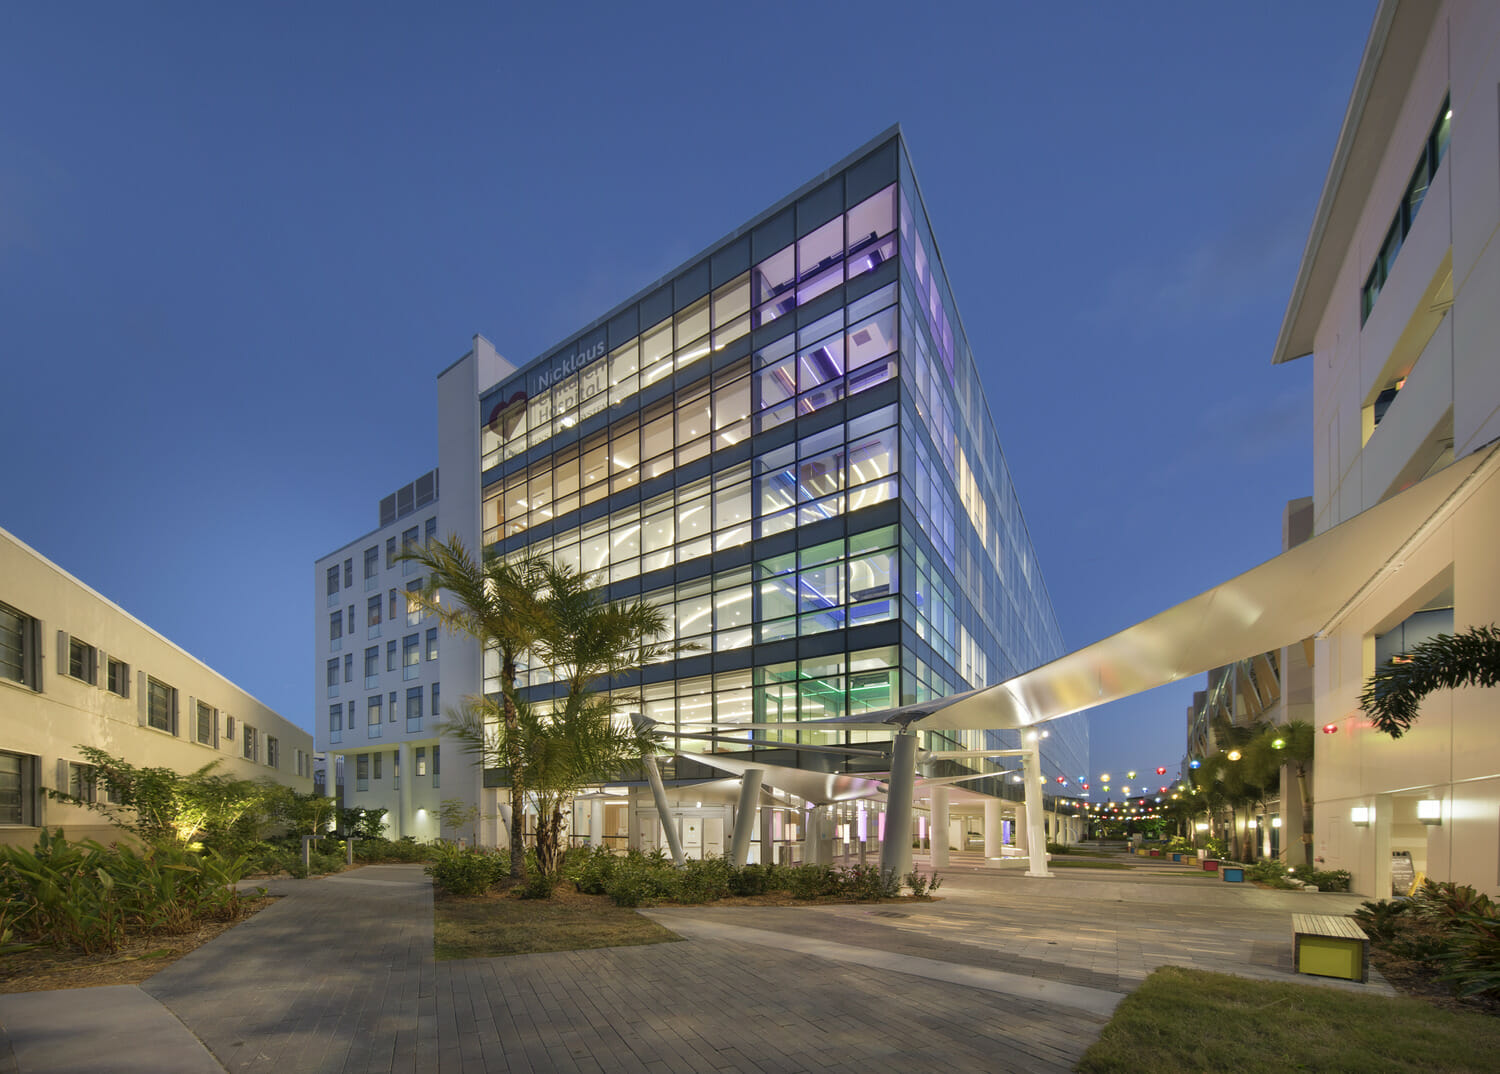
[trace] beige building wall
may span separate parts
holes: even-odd
[[[1500,5],[1477,0],[1439,4],[1386,1],[1380,7],[1278,350],[1278,362],[1310,353],[1314,368],[1314,529],[1321,533],[1500,437],[1500,175]],[[1357,891],[1374,896],[1390,895],[1392,852],[1407,851],[1419,872],[1500,894],[1500,737],[1493,719],[1500,691],[1473,689],[1439,692],[1425,700],[1419,725],[1397,741],[1372,729],[1357,700],[1375,665],[1375,639],[1423,608],[1452,606],[1454,630],[1500,621],[1500,482],[1483,466],[1456,508],[1421,523],[1411,543],[1317,639],[1313,675],[1314,721],[1334,730],[1318,736],[1314,850],[1322,868],[1349,868]],[[1360,297],[1445,98],[1451,98],[1452,141],[1364,323]],[[1440,824],[1417,822],[1416,802],[1441,801]],[[1374,406],[1382,390],[1402,384],[1377,427]],[[1373,821],[1356,826],[1354,809],[1373,809]]]
[[[165,766],[184,773],[217,763],[217,773],[248,780],[268,777],[305,793],[312,790],[312,736],[8,533],[0,529],[0,613],[4,613],[0,645],[0,843],[32,846],[42,826],[62,829],[69,838],[117,839],[121,833],[93,811],[47,799],[47,789],[68,789],[73,766],[84,762],[79,746],[94,746],[139,766]],[[13,627],[20,623],[22,681],[16,681]]]

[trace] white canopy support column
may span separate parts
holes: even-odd
[[[746,864],[754,827],[754,822],[764,775],[764,769],[752,768],[743,772],[739,797],[735,817],[731,846],[731,860],[737,868]]]
[[[902,878],[911,871],[911,846],[913,793],[916,775],[917,742],[915,733],[904,727],[893,739],[890,781],[888,787],[884,839],[882,843],[880,866],[882,873]]]
[[[680,867],[684,865],[685,860],[675,820],[669,807],[660,773],[654,756],[647,755],[643,759],[661,824],[675,863]]]
[[[940,785],[931,787],[931,866],[935,869],[939,867],[947,867],[950,863],[950,791],[948,786]]]
[[[1034,729],[1024,734],[1025,750],[1023,760],[1026,809],[1027,843],[1029,855],[1029,867],[1025,875],[1032,877],[1052,877],[1046,866],[1047,861],[1043,811],[1043,793],[1038,734]]]
[[[590,847],[599,847],[605,845],[604,833],[605,813],[605,800],[601,798],[595,798],[589,801],[590,810],[589,821],[588,842]]]
[[[987,798],[984,803],[984,854],[987,859],[999,859],[1003,853],[1002,800],[998,798]]]

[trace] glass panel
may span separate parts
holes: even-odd
[[[709,330],[709,299],[705,297],[695,302],[676,314],[674,320],[675,346],[680,350],[707,335]]]
[[[788,357],[756,373],[755,378],[756,409],[765,409],[790,399],[796,394],[795,359]]]
[[[844,251],[842,218],[835,218],[803,238],[797,243],[798,255],[798,282],[803,284],[841,261]],[[804,298],[799,297],[799,302],[806,302]]]
[[[773,300],[792,288],[795,272],[795,251],[793,246],[788,246],[757,265],[753,271],[754,300],[757,305]],[[789,301],[787,309],[793,308]]]
[[[847,368],[853,370],[894,351],[897,345],[897,307],[892,306],[852,326],[847,335]]]
[[[579,553],[580,557],[579,568],[588,574],[601,569],[609,565],[610,553],[610,542],[606,518],[592,522],[583,528]]]
[[[707,382],[706,380],[678,394],[676,406],[676,434],[678,443],[685,443],[708,434],[711,424],[711,408]]]
[[[750,311],[750,274],[746,273],[715,291],[712,297],[712,323],[716,330],[737,319],[744,317]]]
[[[650,330],[641,337],[641,371],[640,382],[642,387],[650,385],[672,371],[671,355],[672,345],[672,324],[669,318]]]
[[[801,352],[798,361],[798,391],[806,391],[836,378],[841,378],[844,372],[844,349],[842,336],[837,335]]]
[[[848,243],[847,248],[851,255],[874,245],[877,238],[893,232],[896,226],[896,185],[892,184],[854,207],[846,214]]]

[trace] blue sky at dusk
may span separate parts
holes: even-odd
[[[520,365],[900,121],[1068,647],[1090,643],[1277,554],[1284,501],[1311,493],[1311,369],[1269,364],[1273,344],[1375,6],[1374,0],[1243,4],[821,4],[724,9],[716,5],[11,4],[0,18],[0,353],[6,430],[0,525],[287,716],[310,729],[315,702],[313,560],[375,527],[378,499],[436,464],[435,377],[481,333]],[[1091,723],[1093,771],[1178,765],[1187,703],[1201,677],[1099,710]]]

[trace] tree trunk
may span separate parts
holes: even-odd
[[[518,721],[513,695],[516,673],[514,652],[502,650],[503,714],[505,733],[505,750],[507,766],[509,770],[511,815],[510,826],[510,875],[512,880],[521,881],[524,877],[525,856],[523,838],[524,811],[525,801],[519,752]]]
[[[1302,826],[1301,839],[1303,846],[1303,864],[1313,866],[1313,848],[1312,803],[1305,765],[1298,763],[1297,768],[1298,784],[1302,802]]]

